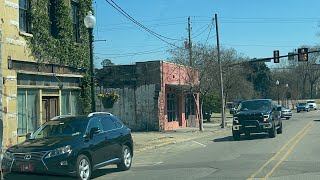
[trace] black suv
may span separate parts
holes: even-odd
[[[274,104],[271,99],[256,99],[252,100],[249,100],[241,102],[233,117],[233,124],[232,131],[234,140],[240,140],[240,135],[244,133],[247,137],[252,133],[256,133],[267,132],[271,138],[275,137],[277,133],[280,134],[282,133],[281,107]]]
[[[76,176],[80,179],[85,180],[90,180],[92,171],[98,168],[111,164],[116,164],[120,170],[128,170],[131,166],[133,154],[133,142],[130,129],[125,126],[118,118],[109,113],[97,113],[91,113],[87,116],[77,116],[57,117],[52,120],[47,122],[42,125],[32,134],[27,134],[27,140],[10,148],[5,152],[2,164],[3,170],[7,172],[32,173],[71,175]]]

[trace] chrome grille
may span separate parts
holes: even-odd
[[[261,114],[251,114],[249,115],[244,115],[238,116],[239,120],[241,121],[252,120],[256,120],[260,121],[263,120],[263,115]]]
[[[32,163],[37,162],[41,162],[43,157],[45,156],[47,152],[32,152],[28,153],[15,153],[14,156],[15,161],[22,162],[20,161],[24,162],[28,162]]]

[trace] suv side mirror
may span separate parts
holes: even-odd
[[[25,136],[27,141],[28,140],[29,140],[31,136],[31,133],[27,133]]]
[[[276,106],[278,107],[274,107],[273,110],[274,111],[281,111],[281,106]]]
[[[90,134],[90,138],[92,138],[94,134],[96,134],[100,133],[101,130],[97,127],[93,127],[92,129],[91,127]]]

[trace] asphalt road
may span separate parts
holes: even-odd
[[[242,137],[241,141],[233,141],[230,130],[218,134],[214,137],[209,137],[184,143],[176,144],[142,153],[136,154],[134,158],[134,163],[130,171],[120,172],[113,166],[97,170],[93,175],[95,180],[145,180],[169,179],[171,180],[180,179],[186,180],[197,179],[205,180],[218,179],[282,179],[299,180],[320,179],[320,134],[319,130],[320,126],[320,111],[313,111],[308,113],[299,113],[289,120],[283,120],[283,134],[278,135],[273,139],[264,134],[258,134],[247,137]],[[31,180],[71,179],[70,178],[47,176],[23,175],[10,175],[4,180],[15,179]]]

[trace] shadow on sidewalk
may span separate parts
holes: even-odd
[[[241,135],[241,137],[240,141],[253,140],[263,139],[268,138],[268,135],[266,134],[254,134],[249,136]],[[218,138],[211,140],[214,142],[223,142],[234,141],[232,136],[228,136],[226,137]]]

